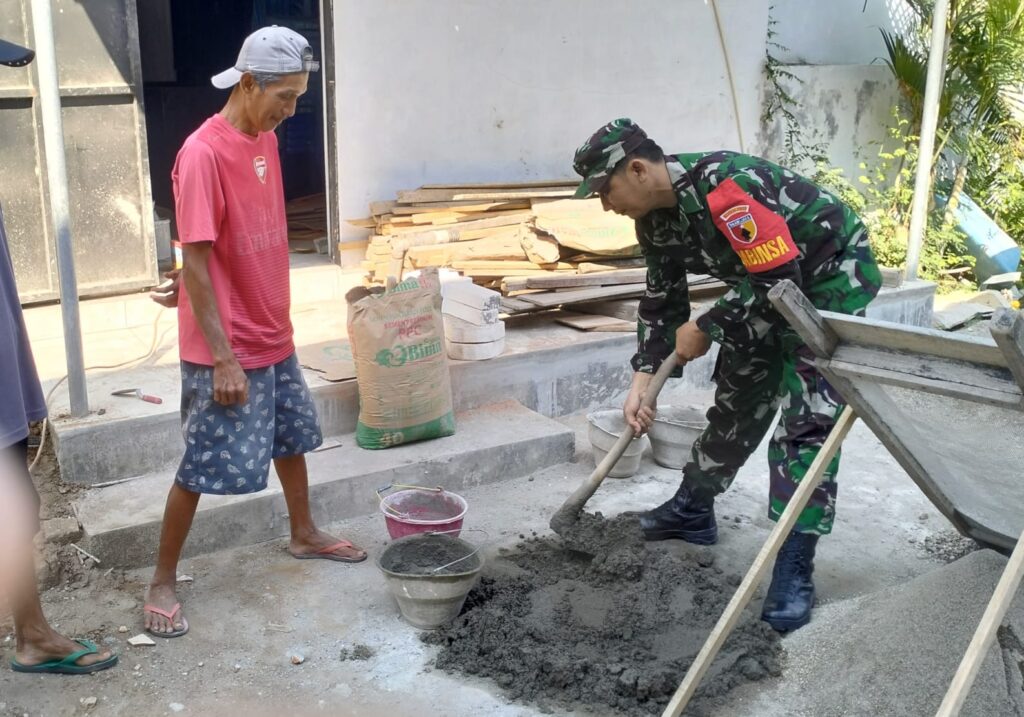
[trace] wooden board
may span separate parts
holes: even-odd
[[[468,276],[475,277],[486,277],[500,280],[507,278],[513,278],[526,277],[538,275],[557,274],[576,274],[575,269],[560,269],[552,270],[540,268],[530,269],[509,269],[498,266],[485,266],[481,267],[462,267],[457,270]]]
[[[1008,373],[970,362],[855,345],[840,344],[833,353],[829,363],[830,369],[845,376],[868,378],[877,383],[920,390],[939,395],[998,406],[1015,407],[1021,404],[1023,398],[1021,389]]]
[[[472,270],[495,269],[499,271],[503,269],[512,270],[568,270],[575,271],[575,267],[568,263],[560,262],[555,264],[541,265],[526,261],[505,261],[501,262],[481,261],[461,261],[454,262],[452,268],[459,270]]]
[[[573,276],[534,277],[527,279],[525,288],[536,289],[550,289],[574,287],[608,286],[626,284],[638,284],[646,281],[647,269],[628,269],[624,270]]]
[[[585,331],[635,332],[637,328],[636,323],[612,317],[589,314],[560,311],[554,316],[555,322]]]
[[[424,226],[411,226],[398,232],[395,238],[405,242],[410,246],[432,243],[441,243],[482,238],[485,234],[473,233],[482,230],[488,230],[507,227],[517,227],[529,216],[516,213],[508,215],[468,221],[445,227],[425,230]],[[396,244],[394,238],[391,243]]]
[[[557,292],[549,292],[534,294],[525,294],[520,297],[523,301],[539,306],[550,308],[561,305],[589,301],[642,294],[646,289],[646,284],[629,284],[620,286],[587,288],[576,291]]]
[[[945,358],[970,361],[1000,367],[1006,367],[1005,357],[992,340],[958,335],[930,329],[900,325],[863,318],[822,312],[822,316],[827,316],[827,323],[841,342],[858,344],[925,354]]]
[[[542,310],[541,308],[513,297],[502,297],[500,305],[503,313],[510,314],[533,312]]]
[[[1019,385],[1024,387],[1024,313],[1007,309],[998,309],[993,317],[991,324],[991,332],[994,340],[1002,353],[1007,366]]]
[[[397,204],[397,202],[393,200],[386,200],[382,201],[376,201],[370,202],[369,207],[371,215],[378,216],[389,213]]]
[[[529,260],[539,264],[550,263],[557,263],[561,257],[561,251],[560,246],[554,238],[546,234],[540,234],[528,228],[523,228],[519,233],[520,242]]]
[[[499,217],[519,216],[524,222],[532,215],[519,209],[510,209],[508,210],[489,211],[485,213],[461,212],[456,211],[434,212],[424,212],[408,215],[413,225],[450,224]]]
[[[472,183],[440,184],[430,184],[422,185],[419,189],[515,189],[548,188],[554,187],[575,189],[581,182],[577,179],[567,179],[541,180],[524,182]]]
[[[368,217],[366,218],[344,219],[345,223],[360,228],[374,229],[378,223],[372,218]]]
[[[529,200],[519,200],[483,202],[467,200],[447,202],[421,203],[406,205],[396,205],[390,210],[395,216],[420,214],[428,212],[441,212],[454,211],[462,213],[477,213],[517,209],[526,210],[530,209],[531,205]]]
[[[470,241],[411,247],[407,254],[414,268],[419,268],[432,266],[439,267],[446,266],[459,261],[485,260],[489,261],[502,260],[522,261],[527,259],[526,254],[517,238],[513,236],[500,236]]]
[[[573,306],[573,310],[577,312],[607,316],[630,322],[634,327],[637,320],[637,314],[639,301],[635,299],[620,299],[618,300],[608,300],[582,303]]]
[[[580,262],[578,266],[579,273],[583,274],[610,271],[634,268],[646,267],[646,260],[642,257],[637,257],[627,259],[605,260],[601,262],[585,261]],[[577,257],[569,257],[574,261]]]
[[[527,290],[527,282],[530,276],[510,276],[505,276],[501,286],[502,292],[506,294]],[[535,276],[556,276],[560,274],[551,273],[539,273]]]
[[[424,189],[397,192],[397,201],[401,204],[406,204],[428,202],[440,202],[464,200],[485,201],[523,199],[529,199],[537,197],[552,198],[565,198],[572,197],[575,192],[574,188],[539,188],[532,189]]]

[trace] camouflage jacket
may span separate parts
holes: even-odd
[[[725,347],[743,352],[759,344],[782,320],[766,299],[772,284],[787,278],[802,287],[839,272],[847,245],[865,240],[866,232],[858,217],[839,199],[796,173],[763,159],[727,151],[666,156],[666,164],[678,201],[678,209],[657,209],[636,222],[637,236],[648,266],[647,288],[638,309],[638,351],[631,361],[635,371],[653,372],[675,347],[675,331],[691,317],[686,274],[709,274],[725,282],[731,289],[697,320],[698,327]]]

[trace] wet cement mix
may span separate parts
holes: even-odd
[[[425,642],[442,646],[436,660],[437,668],[487,677],[497,682],[512,699],[533,703],[546,710],[560,712],[581,706],[606,714],[645,715],[659,713],[667,703],[741,581],[741,575],[726,572],[714,564],[714,548],[697,548],[680,557],[645,544],[635,515],[606,519],[600,513],[583,515],[568,535],[529,538],[487,564],[479,585],[470,593],[462,614],[454,623],[422,636]],[[710,716],[721,697],[740,684],[780,674],[782,650],[779,635],[759,619],[755,606],[747,609],[702,682],[686,714]]]
[[[437,575],[452,575],[474,571],[480,566],[480,559],[472,546],[454,537],[440,534],[429,533],[406,538],[389,546],[381,556],[380,564],[383,569],[396,574],[424,576]]]

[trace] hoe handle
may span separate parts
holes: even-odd
[[[582,508],[604,480],[611,469],[619,459],[636,434],[632,426],[627,425],[617,441],[591,474],[569,497],[551,519],[550,526],[555,533],[560,533],[575,523]],[[669,376],[679,363],[678,355],[674,351],[663,362],[648,386],[641,407],[653,407],[661,390]]]

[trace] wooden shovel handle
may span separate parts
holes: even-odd
[[[554,532],[560,533],[575,523],[582,508],[597,489],[635,436],[635,429],[628,424],[616,442],[592,473],[569,497],[551,519],[550,526]],[[669,376],[679,364],[678,356],[674,352],[664,360],[648,386],[641,405],[648,408],[653,407],[661,390]]]

